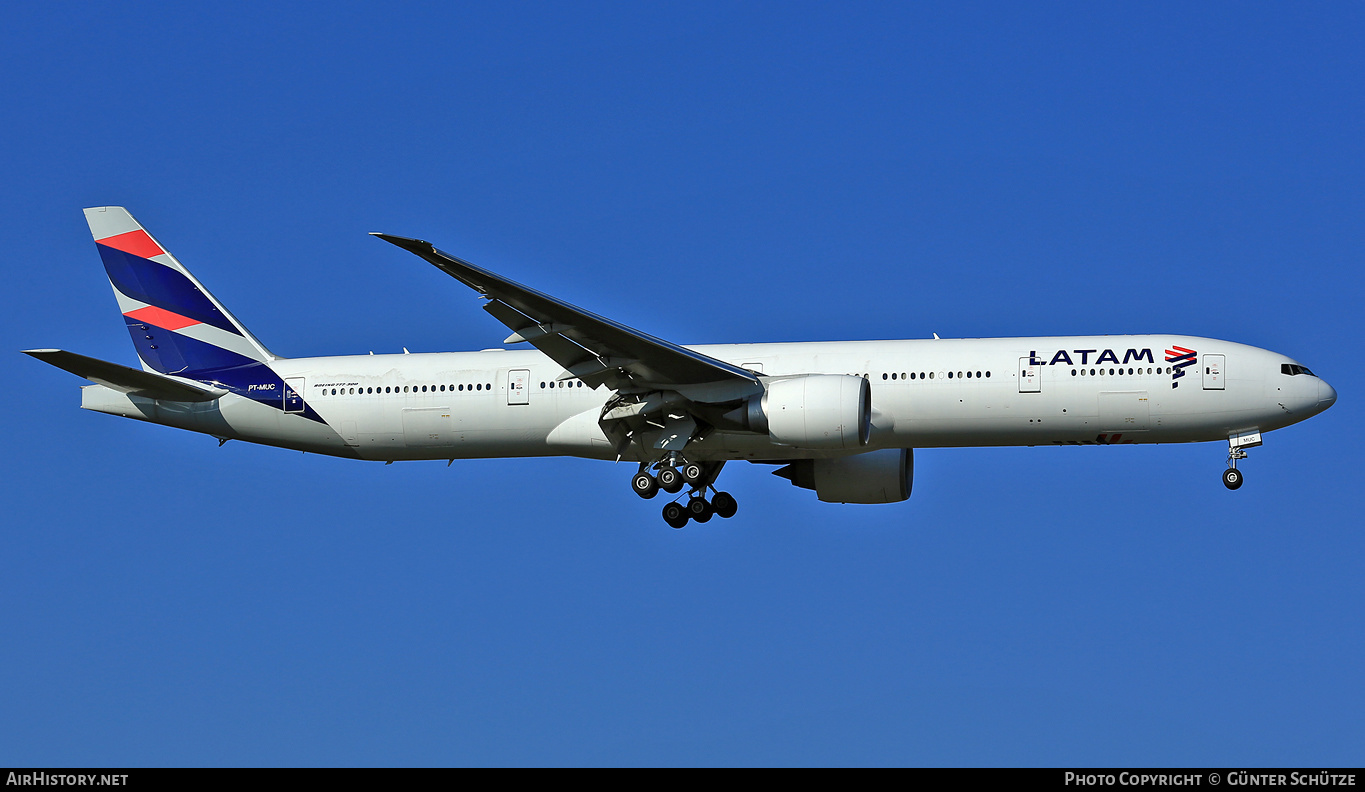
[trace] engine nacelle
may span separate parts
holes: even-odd
[[[911,493],[913,476],[913,449],[884,449],[844,457],[796,461],[776,471],[775,475],[787,478],[796,486],[816,491],[818,499],[825,502],[870,504],[899,502],[908,499]]]
[[[854,449],[867,444],[871,433],[871,406],[870,386],[865,378],[846,375],[808,375],[769,381],[761,399],[753,399],[746,405],[744,418],[746,427],[756,431],[766,431],[775,443],[802,448],[819,449]]]

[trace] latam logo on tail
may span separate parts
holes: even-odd
[[[1195,365],[1197,356],[1197,351],[1179,346],[1174,347],[1165,351],[1165,362],[1172,364],[1172,388],[1177,388],[1179,384],[1178,380],[1185,375],[1185,368]]]

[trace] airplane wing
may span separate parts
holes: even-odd
[[[437,249],[427,241],[379,233],[372,234],[377,237],[413,253],[480,293],[488,302],[482,307],[514,332],[503,343],[529,342],[565,369],[561,379],[576,378],[593,387],[603,384],[618,390],[679,390],[689,386],[718,385],[717,392],[746,393],[762,390],[755,373],[649,335],[514,282]]]
[[[117,391],[147,398],[181,402],[197,402],[212,401],[224,395],[229,391],[211,389],[152,372],[144,371],[62,350],[52,349],[23,350],[23,352],[37,359]]]

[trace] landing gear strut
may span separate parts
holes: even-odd
[[[1223,483],[1230,490],[1236,490],[1241,487],[1244,481],[1244,476],[1237,468],[1237,462],[1248,457],[1245,449],[1262,445],[1261,437],[1259,432],[1247,432],[1231,436],[1229,442],[1228,466],[1223,475]]]

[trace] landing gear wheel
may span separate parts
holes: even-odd
[[[643,499],[650,499],[656,496],[659,488],[659,485],[656,479],[648,473],[642,471],[633,478],[631,483],[633,491]]]
[[[683,479],[686,484],[694,486],[700,483],[705,473],[705,469],[700,465],[696,463],[688,463],[683,465],[680,471]]]
[[[734,497],[727,492],[718,492],[711,501],[711,505],[715,513],[722,518],[731,518],[737,511],[737,503]]]
[[[676,529],[680,529],[684,527],[689,519],[688,514],[682,505],[675,502],[670,502],[664,506],[662,513],[664,519],[667,524]]]
[[[679,492],[682,488],[684,483],[682,476],[677,469],[671,466],[665,466],[660,469],[658,473],[657,480],[659,487],[665,491],[671,494]]]
[[[1223,484],[1230,490],[1236,490],[1242,486],[1244,478],[1240,471],[1235,468],[1228,468],[1223,475]]]
[[[714,512],[712,505],[706,501],[704,497],[698,496],[690,499],[687,505],[687,513],[689,517],[699,523],[704,523],[710,520]]]

